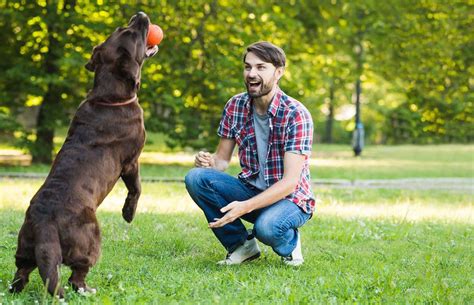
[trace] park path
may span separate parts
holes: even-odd
[[[315,187],[324,187],[346,189],[398,189],[421,190],[447,190],[469,192],[474,194],[474,178],[403,178],[401,179],[363,179],[357,180],[335,179],[313,179],[312,182]],[[42,173],[0,173],[0,179],[45,179],[48,174]],[[184,183],[184,178],[150,177],[141,177],[142,182],[180,183]]]
[[[387,189],[397,189],[432,190],[462,190],[469,191],[474,193],[474,178],[403,178],[399,179],[369,179],[353,180],[327,179],[320,180],[318,179],[312,181],[316,185],[328,185],[337,188],[371,188],[376,189],[380,188]]]
[[[411,178],[389,179],[358,179],[354,180],[340,179],[313,179],[312,184],[316,187],[322,187],[346,189],[400,189],[423,190],[445,190],[467,192],[474,194],[474,178],[454,178],[447,177],[443,178]],[[171,154],[143,152],[141,158],[143,160],[152,163],[158,161],[163,164],[172,164],[178,162],[184,162],[187,164],[192,164],[194,160],[193,154],[179,153]],[[12,149],[0,149],[0,164],[21,165],[29,165],[31,162],[31,156],[22,153],[21,151]],[[45,179],[48,174],[42,173],[9,173],[0,173],[0,180],[9,178],[16,179]],[[162,177],[142,177],[142,182],[161,182],[165,183],[170,182],[184,183],[184,177],[176,177],[172,178]]]

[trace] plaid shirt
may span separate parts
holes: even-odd
[[[264,177],[268,186],[272,185],[283,178],[285,152],[300,152],[305,154],[306,158],[299,182],[293,193],[285,197],[301,207],[307,213],[313,213],[315,208],[315,200],[311,188],[308,154],[311,152],[313,136],[313,123],[309,111],[298,101],[285,94],[280,88],[271,103],[267,112],[269,116],[269,137]],[[217,133],[221,137],[235,139],[237,144],[240,163],[242,170],[238,177],[245,181],[249,178],[258,175],[259,169],[256,138],[254,125],[252,101],[247,93],[241,93],[231,98],[225,106]]]

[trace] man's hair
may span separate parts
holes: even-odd
[[[279,47],[269,42],[265,41],[261,41],[252,44],[247,47],[243,57],[243,62],[245,63],[246,56],[250,52],[254,53],[256,56],[265,62],[272,63],[276,67],[285,67],[286,61],[286,56],[283,50]]]

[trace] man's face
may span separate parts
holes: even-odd
[[[264,62],[253,53],[249,52],[246,56],[244,64],[244,80],[247,90],[248,94],[253,98],[258,98],[269,94],[272,90],[277,84],[279,79],[283,73],[283,67],[277,68],[271,63]]]

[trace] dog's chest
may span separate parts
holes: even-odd
[[[71,124],[68,139],[71,142],[78,144],[83,144],[93,149],[105,150],[109,150],[129,157],[140,152],[144,145],[145,141],[145,133],[143,115],[141,108],[137,107],[127,107],[98,109],[94,107],[85,107],[78,110]]]

